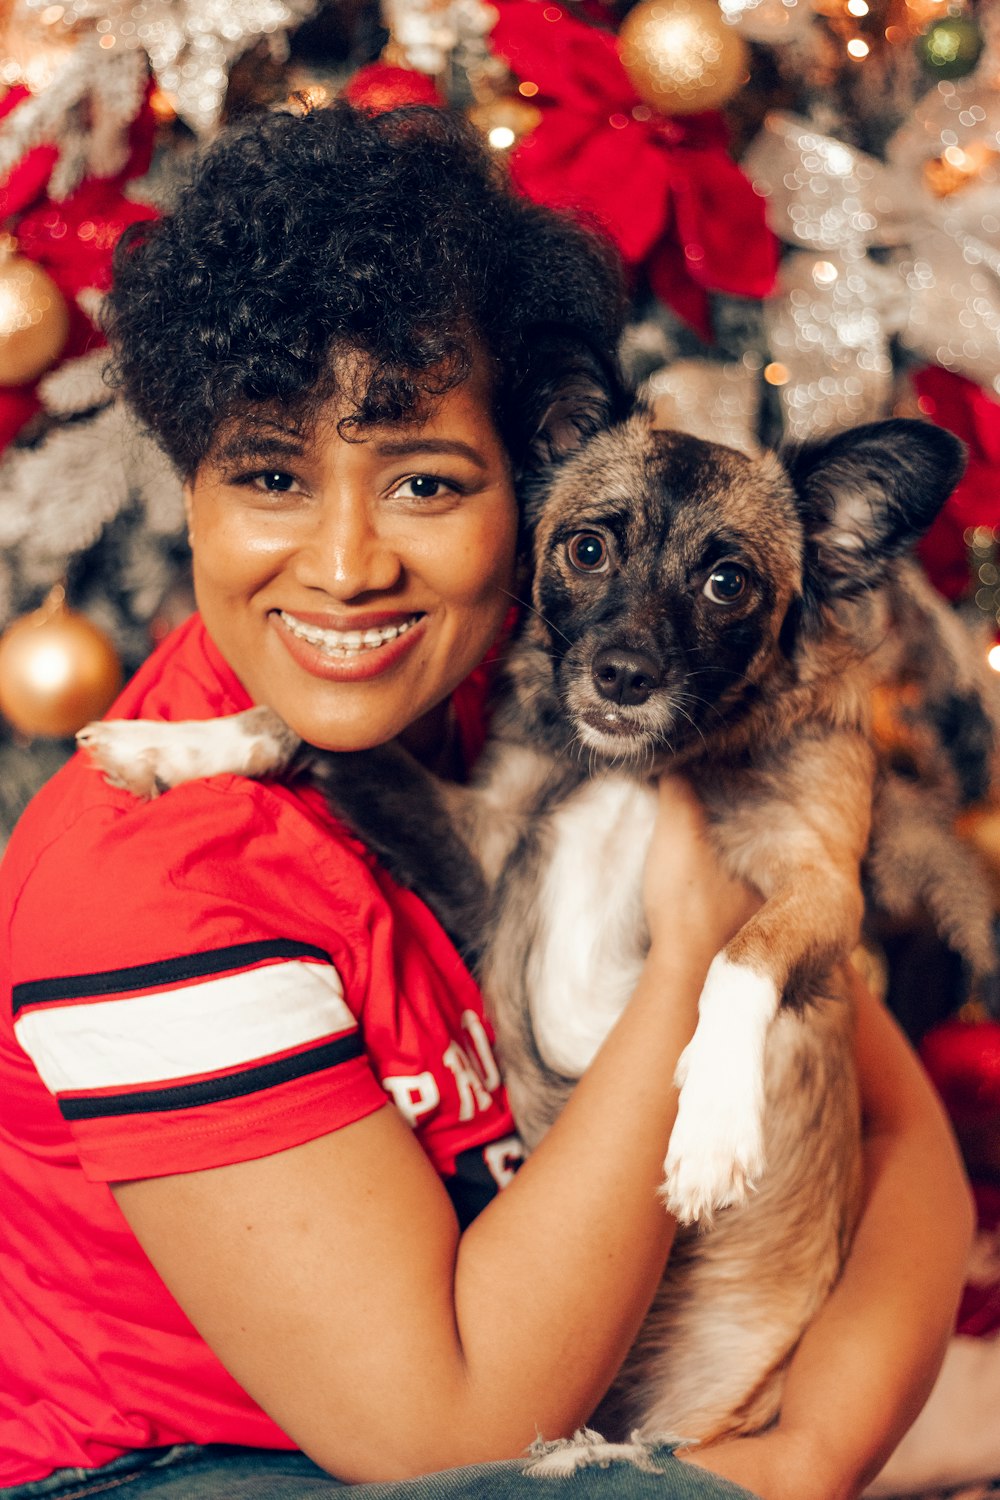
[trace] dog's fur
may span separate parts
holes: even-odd
[[[961,471],[960,445],[929,424],[894,421],[866,426],[789,456],[759,460],[674,432],[652,432],[642,412],[606,428],[597,391],[589,437],[557,410],[543,432],[548,463],[528,488],[526,509],[533,567],[532,606],[511,649],[493,735],[472,788],[443,787],[394,746],[339,756],[304,750],[266,709],[220,729],[226,740],[217,754],[210,725],[92,725],[80,738],[111,779],[147,794],[195,774],[308,767],[338,811],[401,880],[419,890],[478,968],[495,1026],[514,1114],[529,1146],[546,1129],[634,987],[647,947],[640,880],[655,807],[650,778],[666,767],[683,768],[698,789],[725,867],[760,890],[765,904],[710,966],[695,1035],[679,1063],[680,1104],[666,1165],[665,1200],[686,1228],[678,1234],[662,1289],[601,1417],[610,1430],[705,1439],[763,1428],[778,1412],[783,1368],[803,1328],[835,1281],[852,1232],[860,1191],[860,1139],[849,1008],[838,971],[857,939],[862,907],[858,870],[869,836],[874,759],[869,732],[870,668],[858,611],[864,591],[889,588],[895,560],[934,517]],[[580,570],[605,548],[607,565]],[[573,544],[582,534],[599,539],[581,552]]]

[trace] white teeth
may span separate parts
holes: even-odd
[[[364,651],[376,649],[386,644],[410,629],[420,617],[416,615],[394,624],[362,631],[341,631],[326,629],[300,621],[295,616],[279,610],[280,617],[291,633],[331,655],[346,657],[358,656]]]

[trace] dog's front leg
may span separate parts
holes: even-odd
[[[715,826],[721,850],[732,873],[763,890],[765,904],[713,960],[699,1002],[698,1026],[679,1062],[675,1080],[680,1090],[678,1113],[665,1164],[664,1200],[680,1222],[710,1221],[714,1211],[743,1202],[763,1172],[764,1052],[770,1026],[781,1004],[802,1005],[818,994],[829,971],[846,959],[857,942],[863,909],[858,870],[869,827],[871,758],[867,745],[845,734],[792,753],[780,776],[753,774],[740,780],[744,804]],[[795,800],[774,797],[784,788],[799,794]]]
[[[76,736],[78,743],[110,783],[143,798],[151,798],[172,787],[199,778],[228,773],[256,777],[278,774],[288,765],[300,747],[300,740],[270,708],[256,707],[235,715],[209,720],[167,722],[151,720],[103,720],[86,725]]]
[[[676,1078],[680,1093],[677,1118],[665,1162],[665,1197],[670,1210],[682,1223],[710,1220],[715,1210],[741,1203],[763,1174],[764,1055],[769,1029],[789,989],[803,993],[809,988],[806,972],[819,977],[848,956],[860,927],[862,900],[856,878],[841,879],[837,870],[827,866],[796,872],[795,883],[776,893],[711,964],[699,1002],[699,1017],[695,1034],[679,1061]],[[810,935],[810,952],[803,962],[790,969],[789,937]]]

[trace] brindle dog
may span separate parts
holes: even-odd
[[[533,568],[531,606],[510,649],[490,743],[470,788],[440,784],[394,745],[359,754],[324,754],[305,747],[266,708],[210,725],[90,725],[80,739],[112,780],[147,795],[196,774],[307,772],[326,787],[333,806],[401,880],[421,893],[478,969],[495,1026],[515,1116],[529,1146],[549,1124],[634,987],[648,943],[639,891],[661,769],[683,769],[698,789],[722,862],[765,897],[761,908],[712,963],[700,1003],[698,1027],[678,1066],[679,1110],[666,1161],[665,1202],[686,1228],[678,1234],[662,1289],[603,1415],[614,1430],[705,1439],[762,1428],[777,1414],[784,1366],[803,1328],[835,1281],[854,1226],[860,1184],[858,1105],[840,968],[857,940],[862,910],[859,869],[869,836],[874,760],[869,724],[870,670],[865,640],[865,594],[893,588],[895,562],[936,515],[962,470],[960,444],[942,429],[898,419],[858,428],[786,456],[758,459],[675,432],[653,432],[641,411],[609,426],[596,390],[588,423],[579,401],[555,407],[543,433],[547,463],[526,487],[526,526]]]

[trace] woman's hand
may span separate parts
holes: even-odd
[[[704,810],[689,782],[683,776],[667,775],[660,778],[657,819],[645,869],[644,900],[647,922],[654,947],[684,947],[689,954],[702,956],[706,965],[762,904],[758,893],[727,875],[710,840]]]
[[[784,1430],[780,1424],[769,1431],[749,1437],[724,1441],[707,1447],[682,1450],[677,1456],[736,1484],[765,1500],[845,1500],[850,1491],[844,1489],[838,1453],[824,1453],[812,1434]]]
[[[838,1284],[804,1335],[790,1363],[779,1421],[769,1433],[683,1452],[686,1460],[733,1480],[768,1500],[852,1500],[875,1475],[922,1407],[937,1373],[952,1329],[973,1228],[971,1200],[948,1123],[919,1064],[890,1016],[850,973],[857,1014],[857,1058],[865,1120],[866,1199],[853,1244]]]

